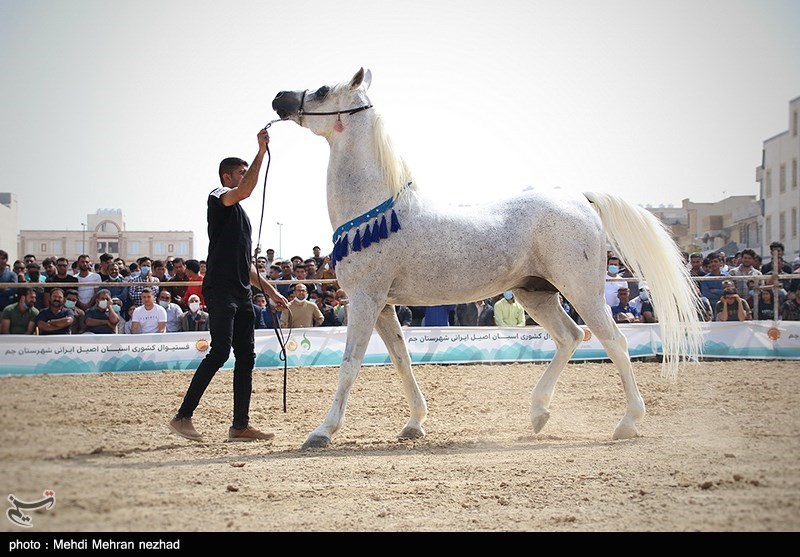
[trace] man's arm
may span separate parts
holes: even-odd
[[[0,334],[9,334],[10,328],[10,319],[6,318],[3,318],[0,322]]]
[[[158,324],[158,333],[164,333],[166,332],[166,328],[167,322],[165,321],[159,321]]]
[[[275,302],[279,310],[281,310],[287,307],[289,302],[282,294],[280,294],[268,280],[260,276],[257,271],[255,265],[251,263],[249,275],[250,284],[263,291],[266,296],[274,302]]]
[[[266,129],[261,129],[257,135],[259,150],[252,163],[249,167],[238,187],[229,190],[220,197],[222,204],[226,206],[231,206],[249,197],[257,185],[258,177],[263,159],[265,153],[269,142],[269,135]]]

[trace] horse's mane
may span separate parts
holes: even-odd
[[[379,113],[375,119],[373,138],[373,144],[376,150],[381,166],[383,175],[390,189],[390,194],[396,198],[407,184],[412,183],[411,188],[415,189],[410,171],[404,159],[395,152],[392,140],[386,132],[382,117]]]

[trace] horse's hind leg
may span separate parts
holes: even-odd
[[[645,404],[637,385],[628,351],[627,339],[612,319],[610,312],[601,300],[590,311],[586,311],[581,307],[576,306],[577,310],[583,318],[586,324],[602,344],[611,360],[615,365],[621,378],[627,403],[625,413],[617,425],[613,434],[613,439],[628,439],[638,436],[637,423],[645,416]]]
[[[423,437],[425,432],[422,426],[427,416],[427,404],[416,381],[413,373],[409,354],[394,306],[386,305],[377,318],[376,329],[386,346],[391,359],[400,374],[404,392],[410,406],[410,418],[398,436],[399,439],[413,439]]]
[[[556,351],[545,371],[534,387],[532,394],[530,413],[531,420],[535,433],[540,432],[550,417],[548,408],[559,376],[584,337],[584,332],[566,313],[561,306],[556,292],[540,292],[514,291],[515,296],[531,317],[549,333],[556,346]]]

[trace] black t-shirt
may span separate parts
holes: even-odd
[[[209,251],[207,259],[207,270],[203,282],[203,292],[211,290],[222,295],[228,295],[243,299],[250,298],[249,276],[251,263],[252,230],[249,218],[239,203],[226,207],[219,198],[231,188],[218,187],[209,194],[207,204],[207,216],[209,243]]]

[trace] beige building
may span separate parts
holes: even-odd
[[[125,220],[121,209],[99,209],[95,214],[88,214],[82,230],[20,230],[18,239],[17,250],[20,257],[25,254],[34,254],[40,261],[48,256],[65,257],[74,262],[80,254],[89,254],[96,263],[100,254],[107,253],[130,262],[146,255],[154,259],[164,259],[169,256],[181,257],[185,259],[193,258],[194,236],[193,231],[126,231]]]
[[[756,168],[756,180],[759,184],[759,188],[763,214],[763,232],[760,249],[765,261],[770,260],[769,245],[772,241],[779,241],[785,245],[785,258],[788,262],[800,255],[800,214],[800,182],[798,164],[800,154],[800,96],[789,102],[788,130],[764,141],[762,153],[762,165]]]
[[[668,228],[680,249],[688,253],[699,252],[705,254],[710,252],[723,250],[730,255],[747,248],[753,249],[760,254],[761,247],[759,231],[760,207],[755,195],[749,196],[732,196],[713,203],[696,203],[684,198],[681,207],[648,206],[644,207],[656,216]]]

